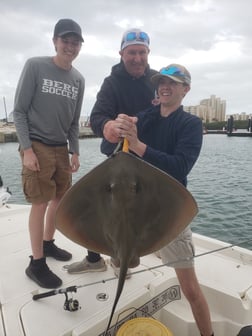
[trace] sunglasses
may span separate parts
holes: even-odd
[[[124,37],[124,42],[132,41],[137,40],[135,41],[140,41],[147,42],[149,44],[150,40],[149,42],[149,35],[148,37],[147,33],[143,32],[131,32],[127,33]]]
[[[163,68],[160,70],[160,74],[163,75],[173,75],[179,77],[181,77],[186,81],[190,83],[190,77],[182,71],[178,67],[172,66],[167,68]]]

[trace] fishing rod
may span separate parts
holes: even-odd
[[[68,293],[76,293],[78,289],[94,285],[111,281],[118,278],[114,276],[109,278],[90,283],[79,285],[70,286],[65,288],[57,289],[42,293],[38,294],[34,294],[32,298],[34,301],[59,294],[64,294],[65,298],[64,309],[71,312],[76,311],[80,308],[78,300],[71,298],[69,298]],[[130,274],[133,275],[148,271],[154,270],[166,266],[173,266],[180,262],[189,261],[193,259],[197,258],[218,252],[240,245],[246,244],[252,241],[252,238],[246,240],[230,244],[226,246],[198,254],[194,256],[180,259],[163,264],[161,264],[136,271]]]

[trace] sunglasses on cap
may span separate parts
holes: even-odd
[[[149,44],[150,40],[149,42],[149,35],[148,37],[147,33],[143,32],[131,32],[127,33],[124,37],[124,42],[134,41],[134,40],[138,41],[147,42]]]
[[[182,81],[183,80],[188,83],[190,83],[191,79],[189,75],[184,72],[184,71],[179,68],[175,66],[171,66],[171,67],[162,68],[160,71],[160,74],[163,75],[167,75],[179,77],[182,77]]]
[[[174,66],[166,68],[162,68],[160,71],[160,74],[165,75],[174,75],[178,76],[185,77],[185,74],[181,71],[182,70]]]

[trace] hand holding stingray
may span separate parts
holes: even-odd
[[[120,273],[117,292],[109,323],[110,324],[116,305],[122,291],[128,267],[138,266],[140,257],[158,250],[173,240],[192,220],[197,213],[197,205],[193,197],[185,187],[169,175],[129,153],[118,152],[107,159],[79,180],[64,196],[57,210],[56,217],[56,227],[67,237],[90,250],[111,256],[120,264]]]

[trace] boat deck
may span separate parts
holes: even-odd
[[[106,329],[116,290],[117,282],[112,269],[109,265],[106,272],[89,273],[76,275],[71,275],[61,269],[64,263],[48,258],[49,267],[63,280],[63,288],[71,286],[77,286],[77,292],[68,295],[79,301],[81,309],[71,312],[64,310],[65,294],[60,294],[34,301],[31,297],[35,294],[47,292],[25,276],[25,269],[29,263],[30,245],[28,230],[28,224],[29,206],[10,204],[0,208],[0,309],[1,313],[0,326],[0,336],[71,336],[101,336]],[[194,234],[197,257],[195,261],[198,277],[208,301],[210,308],[216,336],[236,336],[241,327],[252,323],[252,251],[236,247],[200,256],[200,255],[229,245],[200,235]],[[118,304],[114,318],[112,322],[111,336],[116,334],[116,330],[128,315],[142,316],[145,312],[152,314],[169,328],[175,336],[194,336],[198,334],[189,306],[184,297],[180,297],[180,292],[177,280],[173,269],[162,265],[160,259],[153,254],[141,258],[141,264],[134,270],[135,274],[125,282],[124,290]],[[57,231],[56,236],[57,244],[72,252],[73,256],[72,262],[81,260],[86,253],[83,247],[75,244]]]

